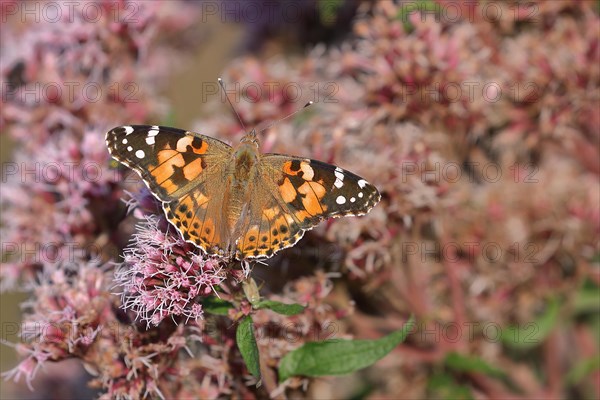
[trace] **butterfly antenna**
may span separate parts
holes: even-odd
[[[246,127],[236,109],[227,94],[223,81],[219,76],[218,81],[228,102],[230,106],[237,118],[240,124],[244,131],[244,132],[248,132],[247,131]]]
[[[314,102],[312,101],[308,101],[303,107],[298,109],[284,117],[280,119],[273,122],[259,132],[259,134],[260,134],[269,129],[275,125],[293,116],[302,111],[308,107],[314,104]]]

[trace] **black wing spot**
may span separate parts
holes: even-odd
[[[252,235],[253,236],[249,236],[248,240],[251,242],[254,242],[256,239],[256,237]]]
[[[199,227],[199,223],[198,222],[194,222],[193,225],[194,228],[198,229]]]
[[[202,139],[196,136],[194,136],[194,137],[191,144],[193,148],[197,149],[201,149],[202,147]]]
[[[210,234],[211,230],[208,226],[206,229],[205,227],[205,232],[206,234]]]
[[[294,160],[291,162],[290,169],[290,170],[295,171],[299,171],[301,167],[301,162],[298,160]]]
[[[180,205],[179,209],[181,213],[185,213],[188,209],[187,205],[185,204],[181,204],[183,205]]]
[[[279,235],[278,234],[278,231],[275,227],[272,231],[272,235],[275,236]]]
[[[284,234],[288,232],[288,230],[287,226],[283,225],[279,225],[281,226],[279,227],[280,231]]]
[[[269,238],[265,235],[266,236],[262,236],[261,240],[262,242],[266,242],[268,239]]]
[[[280,241],[276,239],[272,241],[272,245],[277,245],[279,242]]]
[[[256,256],[260,255],[259,254],[259,250],[254,250],[253,254]]]
[[[186,217],[188,218],[192,218],[193,214],[191,211],[189,211],[186,213]]]

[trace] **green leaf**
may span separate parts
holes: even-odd
[[[331,26],[335,24],[337,18],[337,14],[340,8],[343,6],[344,0],[319,0],[316,5],[319,13],[322,24],[326,26]]]
[[[410,15],[415,12],[424,13],[430,13],[435,12],[437,17],[441,9],[438,4],[431,0],[416,0],[418,1],[409,2],[401,5],[400,10],[397,15],[397,19],[401,21],[403,25],[405,32],[409,33],[413,31],[414,27],[410,21]]]
[[[500,377],[505,376],[505,373],[501,370],[491,366],[479,357],[472,357],[460,354],[455,352],[451,352],[446,356],[445,363],[447,367],[453,370],[461,372],[479,372],[494,377]]]
[[[247,300],[253,305],[260,301],[260,296],[258,287],[254,279],[250,277],[246,280],[242,282],[242,287]]]
[[[457,384],[453,377],[447,374],[434,374],[429,380],[427,386],[428,390],[434,393],[426,397],[437,399],[470,400],[474,398],[470,389],[466,386]]]
[[[253,323],[250,316],[243,318],[238,326],[236,333],[236,341],[239,349],[248,369],[252,375],[258,378],[261,376],[260,372],[259,353],[258,348],[254,334]]]
[[[369,366],[385,356],[395,347],[405,339],[414,326],[414,319],[412,316],[402,329],[377,340],[329,340],[322,342],[309,342],[284,356],[279,364],[279,381],[284,381],[292,376],[310,376],[310,377],[346,374]]]
[[[207,297],[202,301],[202,306],[204,311],[211,314],[218,315],[228,315],[228,310],[234,307],[232,304],[215,296]]]
[[[304,311],[305,307],[299,304],[287,304],[276,301],[270,300],[264,300],[256,303],[254,308],[258,309],[267,308],[277,313],[284,315],[290,316],[299,314]]]
[[[587,280],[578,291],[575,297],[574,302],[574,309],[577,314],[584,314],[588,313],[592,314],[600,312],[600,287],[596,286],[591,280]]]
[[[556,324],[558,320],[560,306],[557,299],[553,298],[548,303],[545,312],[535,321],[519,326],[511,326],[502,331],[501,338],[503,343],[510,347],[521,349],[527,349],[535,347],[543,342],[550,333]]]
[[[600,370],[600,355],[596,355],[596,356],[579,361],[567,374],[565,378],[566,383],[573,385],[578,384],[587,376],[594,371]]]

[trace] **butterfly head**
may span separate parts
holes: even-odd
[[[242,143],[246,143],[255,145],[258,148],[259,145],[258,142],[256,131],[257,130],[253,129],[251,131],[247,133],[241,138],[240,142]]]

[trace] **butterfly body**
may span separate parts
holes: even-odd
[[[247,133],[236,147],[232,147],[214,138],[174,128],[140,125],[116,127],[107,133],[106,142],[112,157],[138,172],[152,193],[162,202],[166,218],[185,239],[210,254],[239,259],[269,257],[279,250],[292,246],[301,238],[306,230],[311,229],[325,218],[347,215],[361,215],[366,213],[381,199],[377,189],[358,176],[334,166],[314,160],[277,154],[261,154],[254,130]]]

